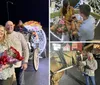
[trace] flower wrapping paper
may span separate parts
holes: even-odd
[[[18,51],[13,47],[10,47],[10,48],[1,53],[0,54],[0,68],[2,68],[2,65],[11,64],[15,64],[15,63],[23,60],[25,58],[23,57],[22,57]]]

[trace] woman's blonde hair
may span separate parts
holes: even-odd
[[[6,31],[4,26],[2,25],[0,25],[0,29],[3,28],[4,32],[4,37],[1,43],[4,43],[7,37],[7,31]]]

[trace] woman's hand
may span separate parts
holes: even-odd
[[[8,63],[7,65],[3,65],[2,68],[3,69],[7,68],[8,67],[9,67]]]
[[[77,31],[73,31],[72,34],[73,35],[77,35],[79,33]]]
[[[82,20],[78,20],[78,23],[82,24],[84,22]]]
[[[0,67],[0,71],[1,73],[3,69],[1,68],[3,67]]]
[[[5,70],[5,65],[3,65],[0,67],[0,71],[1,73],[4,68]]]
[[[2,65],[0,68],[0,72],[4,69],[10,66],[8,65]]]

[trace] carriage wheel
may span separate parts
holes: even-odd
[[[36,72],[38,70],[39,66],[39,57],[38,52],[39,54],[37,47],[35,50],[34,48],[33,56],[33,60],[32,58],[33,62],[33,67],[35,70]]]

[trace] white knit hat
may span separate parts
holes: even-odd
[[[87,55],[90,57],[94,58],[93,54],[89,52]]]

